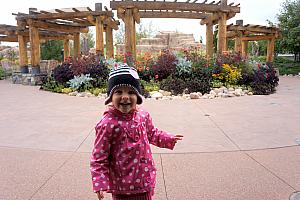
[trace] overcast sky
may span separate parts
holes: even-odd
[[[109,4],[109,0],[102,0],[97,1],[87,0],[50,0],[9,0],[4,2],[0,8],[0,24],[16,25],[15,17],[11,14],[20,12],[27,13],[30,7],[36,8],[39,10],[48,10],[60,8],[83,7],[89,7],[94,10],[95,3],[102,3],[102,5],[110,8]],[[277,23],[277,19],[276,15],[280,13],[281,5],[286,0],[239,0],[241,1],[233,0],[228,0],[228,4],[234,1],[234,5],[240,3],[241,13],[238,14],[233,18],[227,22],[227,24],[234,23],[235,25],[235,20],[242,19],[244,20],[244,24],[248,24],[267,25],[267,20]],[[200,26],[200,20],[188,19],[141,19],[142,24],[147,25],[151,22],[156,29],[163,31],[176,31],[186,33],[193,33],[196,41],[200,41],[200,36],[202,36],[205,43],[205,26]],[[184,2],[187,0],[178,0],[178,2]],[[203,2],[203,0],[198,0],[198,2]],[[213,0],[208,0],[208,3],[212,1]],[[165,0],[169,1],[173,2],[173,0]]]

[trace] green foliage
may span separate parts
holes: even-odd
[[[90,89],[91,93],[96,96],[97,96],[101,93],[106,93],[107,92],[107,88],[105,87],[101,88],[94,88]]]
[[[49,60],[53,59],[55,60],[62,61],[63,57],[62,53],[63,47],[63,41],[59,40],[51,40],[44,43],[42,43],[41,48],[41,59],[44,60]]]
[[[15,61],[17,58],[17,54],[13,49],[9,49],[7,52],[8,59],[11,61]]]
[[[73,76],[75,77],[68,82],[68,83],[72,89],[73,89],[77,91],[82,92],[90,89],[91,87],[92,89],[92,86],[90,82],[90,81],[94,79],[92,78],[91,78],[89,74],[82,74],[79,76]]]
[[[59,93],[63,92],[62,91],[65,87],[64,85],[59,83],[60,82],[55,81],[55,79],[54,78],[49,76],[46,80],[44,80],[40,88],[40,89],[53,92]]]
[[[177,62],[178,60],[176,67],[175,75],[179,77],[189,77],[191,75],[192,69],[192,63],[189,59],[188,61],[184,56],[184,58],[180,57],[177,57]]]
[[[0,68],[0,80],[4,79],[5,77],[5,71],[3,67],[1,65]]]
[[[182,94],[185,89],[186,89],[186,82],[183,80],[179,78],[172,78],[170,75],[169,77],[161,81],[160,86],[161,89],[166,91],[170,91],[171,93],[175,95]]]
[[[274,67],[278,68],[280,75],[290,74],[297,75],[299,74],[300,70],[300,63],[298,62],[293,61],[285,58],[276,57],[274,60]]]
[[[145,93],[146,92],[158,91],[160,87],[160,84],[157,82],[155,82],[152,80],[148,82],[147,81],[141,80],[141,84],[143,85]]]
[[[281,29],[282,38],[277,42],[277,44],[281,50],[281,52],[289,52],[295,54],[295,61],[296,61],[300,62],[300,36],[299,38],[300,32],[300,1],[298,0],[286,0],[282,5],[281,13],[278,15],[279,25]]]
[[[73,89],[71,88],[63,88],[61,92],[67,94],[71,93],[72,91],[73,93]]]

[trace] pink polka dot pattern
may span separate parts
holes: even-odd
[[[90,162],[90,166],[94,192],[101,191],[106,191],[115,194],[136,194],[146,192],[153,192],[156,181],[156,170],[151,151],[150,144],[163,148],[173,149],[175,144],[175,136],[171,134],[154,127],[152,120],[148,112],[141,110],[135,110],[133,113],[125,114],[111,107],[106,111],[105,111],[102,118],[96,126],[96,136]]]

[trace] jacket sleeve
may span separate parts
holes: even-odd
[[[90,161],[90,169],[92,178],[93,186],[93,190],[94,192],[103,191],[109,190],[109,168],[110,162],[109,164],[110,146],[110,135],[109,125],[102,122],[101,124],[101,121],[95,128],[96,132],[96,136],[92,153]]]
[[[149,113],[147,113],[146,118],[146,124],[148,139],[150,143],[158,147],[163,148],[167,148],[173,150],[176,141],[174,135],[167,132],[161,130],[155,127],[154,126],[152,120],[152,119]]]

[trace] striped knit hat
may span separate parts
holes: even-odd
[[[126,86],[130,87],[136,92],[137,98],[137,104],[141,104],[143,100],[142,101],[141,88],[138,74],[135,68],[131,67],[130,67],[126,64],[121,64],[111,70],[108,81],[108,87],[107,94],[108,96],[105,101],[105,105],[111,102],[112,100],[112,96],[115,89],[122,86]]]

